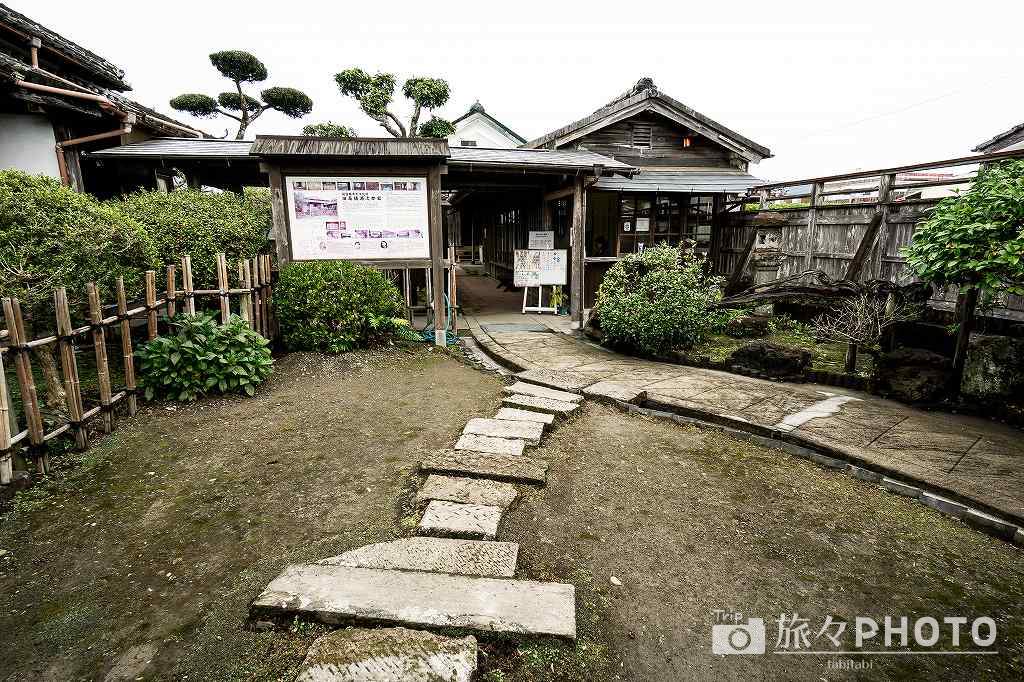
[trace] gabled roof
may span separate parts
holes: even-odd
[[[976,146],[972,151],[976,152],[985,153],[997,151],[1016,143],[1024,139],[1024,123],[1022,123]]]
[[[516,133],[504,124],[486,112],[484,108],[479,101],[476,101],[466,113],[451,122],[455,125],[468,118],[474,114],[478,114],[489,121],[516,141],[518,141],[521,145],[526,143],[526,139]]]
[[[588,116],[527,143],[523,147],[534,148],[552,144],[559,147],[587,134],[644,111],[653,111],[685,126],[751,161],[758,161],[771,156],[770,150],[762,146],[659,91],[651,79],[642,78],[629,90]]]
[[[39,38],[42,43],[42,50],[54,53],[65,59],[74,63],[94,78],[97,84],[119,91],[132,90],[123,79],[125,71],[98,55],[36,22],[5,5],[0,4],[0,24],[24,36],[26,41],[31,38]]]

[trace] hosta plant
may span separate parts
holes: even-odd
[[[195,316],[178,315],[171,323],[174,332],[170,335],[158,337],[139,348],[135,356],[139,359],[140,386],[144,391],[146,399],[161,398],[183,401],[193,401],[202,396],[213,393],[225,394],[240,393],[253,396],[257,387],[271,374],[273,362],[267,340],[251,329],[243,319],[233,315],[227,323],[221,326],[212,314],[202,314]]]

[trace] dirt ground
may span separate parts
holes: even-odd
[[[1020,549],[979,534],[920,505],[790,456],[716,434],[587,404],[581,415],[557,428],[534,453],[552,462],[549,486],[524,491],[506,520],[500,539],[521,542],[519,577],[573,582],[577,589],[580,639],[575,646],[510,639],[483,643],[480,678],[487,681],[584,680],[923,678],[1019,679],[1024,669],[1024,572]],[[405,534],[416,463],[425,450],[451,443],[470,417],[494,414],[502,384],[498,378],[425,350],[356,353],[335,358],[295,354],[282,359],[268,386],[256,398],[207,401],[194,406],[149,408],[57,474],[53,482],[21,495],[0,525],[0,613],[0,680],[291,680],[310,642],[324,630],[321,626],[296,623],[288,631],[256,632],[243,628],[249,602],[286,563],[317,559]],[[740,611],[769,621],[792,611],[816,624],[826,615],[991,616],[998,624],[997,657],[873,657],[871,670],[834,672],[821,657],[711,655],[712,609]]]

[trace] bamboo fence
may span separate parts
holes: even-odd
[[[54,290],[56,334],[36,339],[27,339],[21,306],[18,298],[3,298],[2,305],[6,329],[0,332],[0,484],[9,484],[13,479],[14,454],[24,448],[34,461],[37,473],[45,475],[50,469],[49,453],[52,441],[63,436],[73,438],[76,449],[86,449],[89,443],[87,424],[98,418],[102,419],[102,431],[109,434],[114,426],[116,406],[124,402],[128,415],[134,415],[138,408],[138,400],[131,329],[133,320],[144,321],[146,338],[152,340],[158,336],[161,310],[169,319],[179,312],[196,315],[196,297],[214,298],[218,302],[221,322],[227,322],[230,316],[232,297],[237,298],[237,310],[253,329],[269,340],[276,336],[276,323],[273,315],[270,255],[263,255],[237,262],[236,286],[232,287],[226,255],[222,253],[216,256],[217,289],[194,289],[191,256],[182,257],[180,269],[181,289],[178,288],[179,268],[175,265],[166,266],[166,290],[158,295],[156,270],[145,272],[145,303],[129,309],[123,278],[117,278],[115,306],[104,308],[99,287],[94,283],[87,283],[88,324],[73,328],[66,288]],[[65,396],[67,420],[47,430],[34,378],[32,350],[55,346]],[[83,401],[75,342],[81,343],[83,353],[90,340],[95,357],[99,404],[87,409]],[[119,332],[125,384],[112,386],[106,332],[115,327]],[[8,368],[12,364],[21,396],[22,420],[15,414],[8,385]],[[104,317],[104,310],[117,309],[115,314]]]

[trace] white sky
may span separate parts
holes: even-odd
[[[268,111],[248,133],[295,133],[307,122],[331,120],[352,125],[364,136],[387,135],[336,90],[332,74],[350,66],[395,72],[400,81],[413,74],[447,78],[454,94],[439,114],[453,120],[479,98],[489,112],[528,140],[585,116],[648,74],[665,93],[771,149],[775,157],[751,168],[755,176],[779,180],[959,156],[986,139],[1024,121],[1024,2],[981,0],[965,3],[862,0],[858,2],[559,2],[451,2],[359,1],[244,2],[178,0],[168,3],[129,4],[105,1],[3,0],[17,10],[119,65],[134,88],[129,97],[220,135],[231,120],[199,121],[170,110],[166,101],[183,92],[219,93],[230,85],[209,65],[208,53],[226,48],[254,52],[267,66],[271,77],[260,88],[281,84],[302,89],[314,99],[314,113],[299,122]],[[397,105],[406,119],[406,103],[398,92]]]

